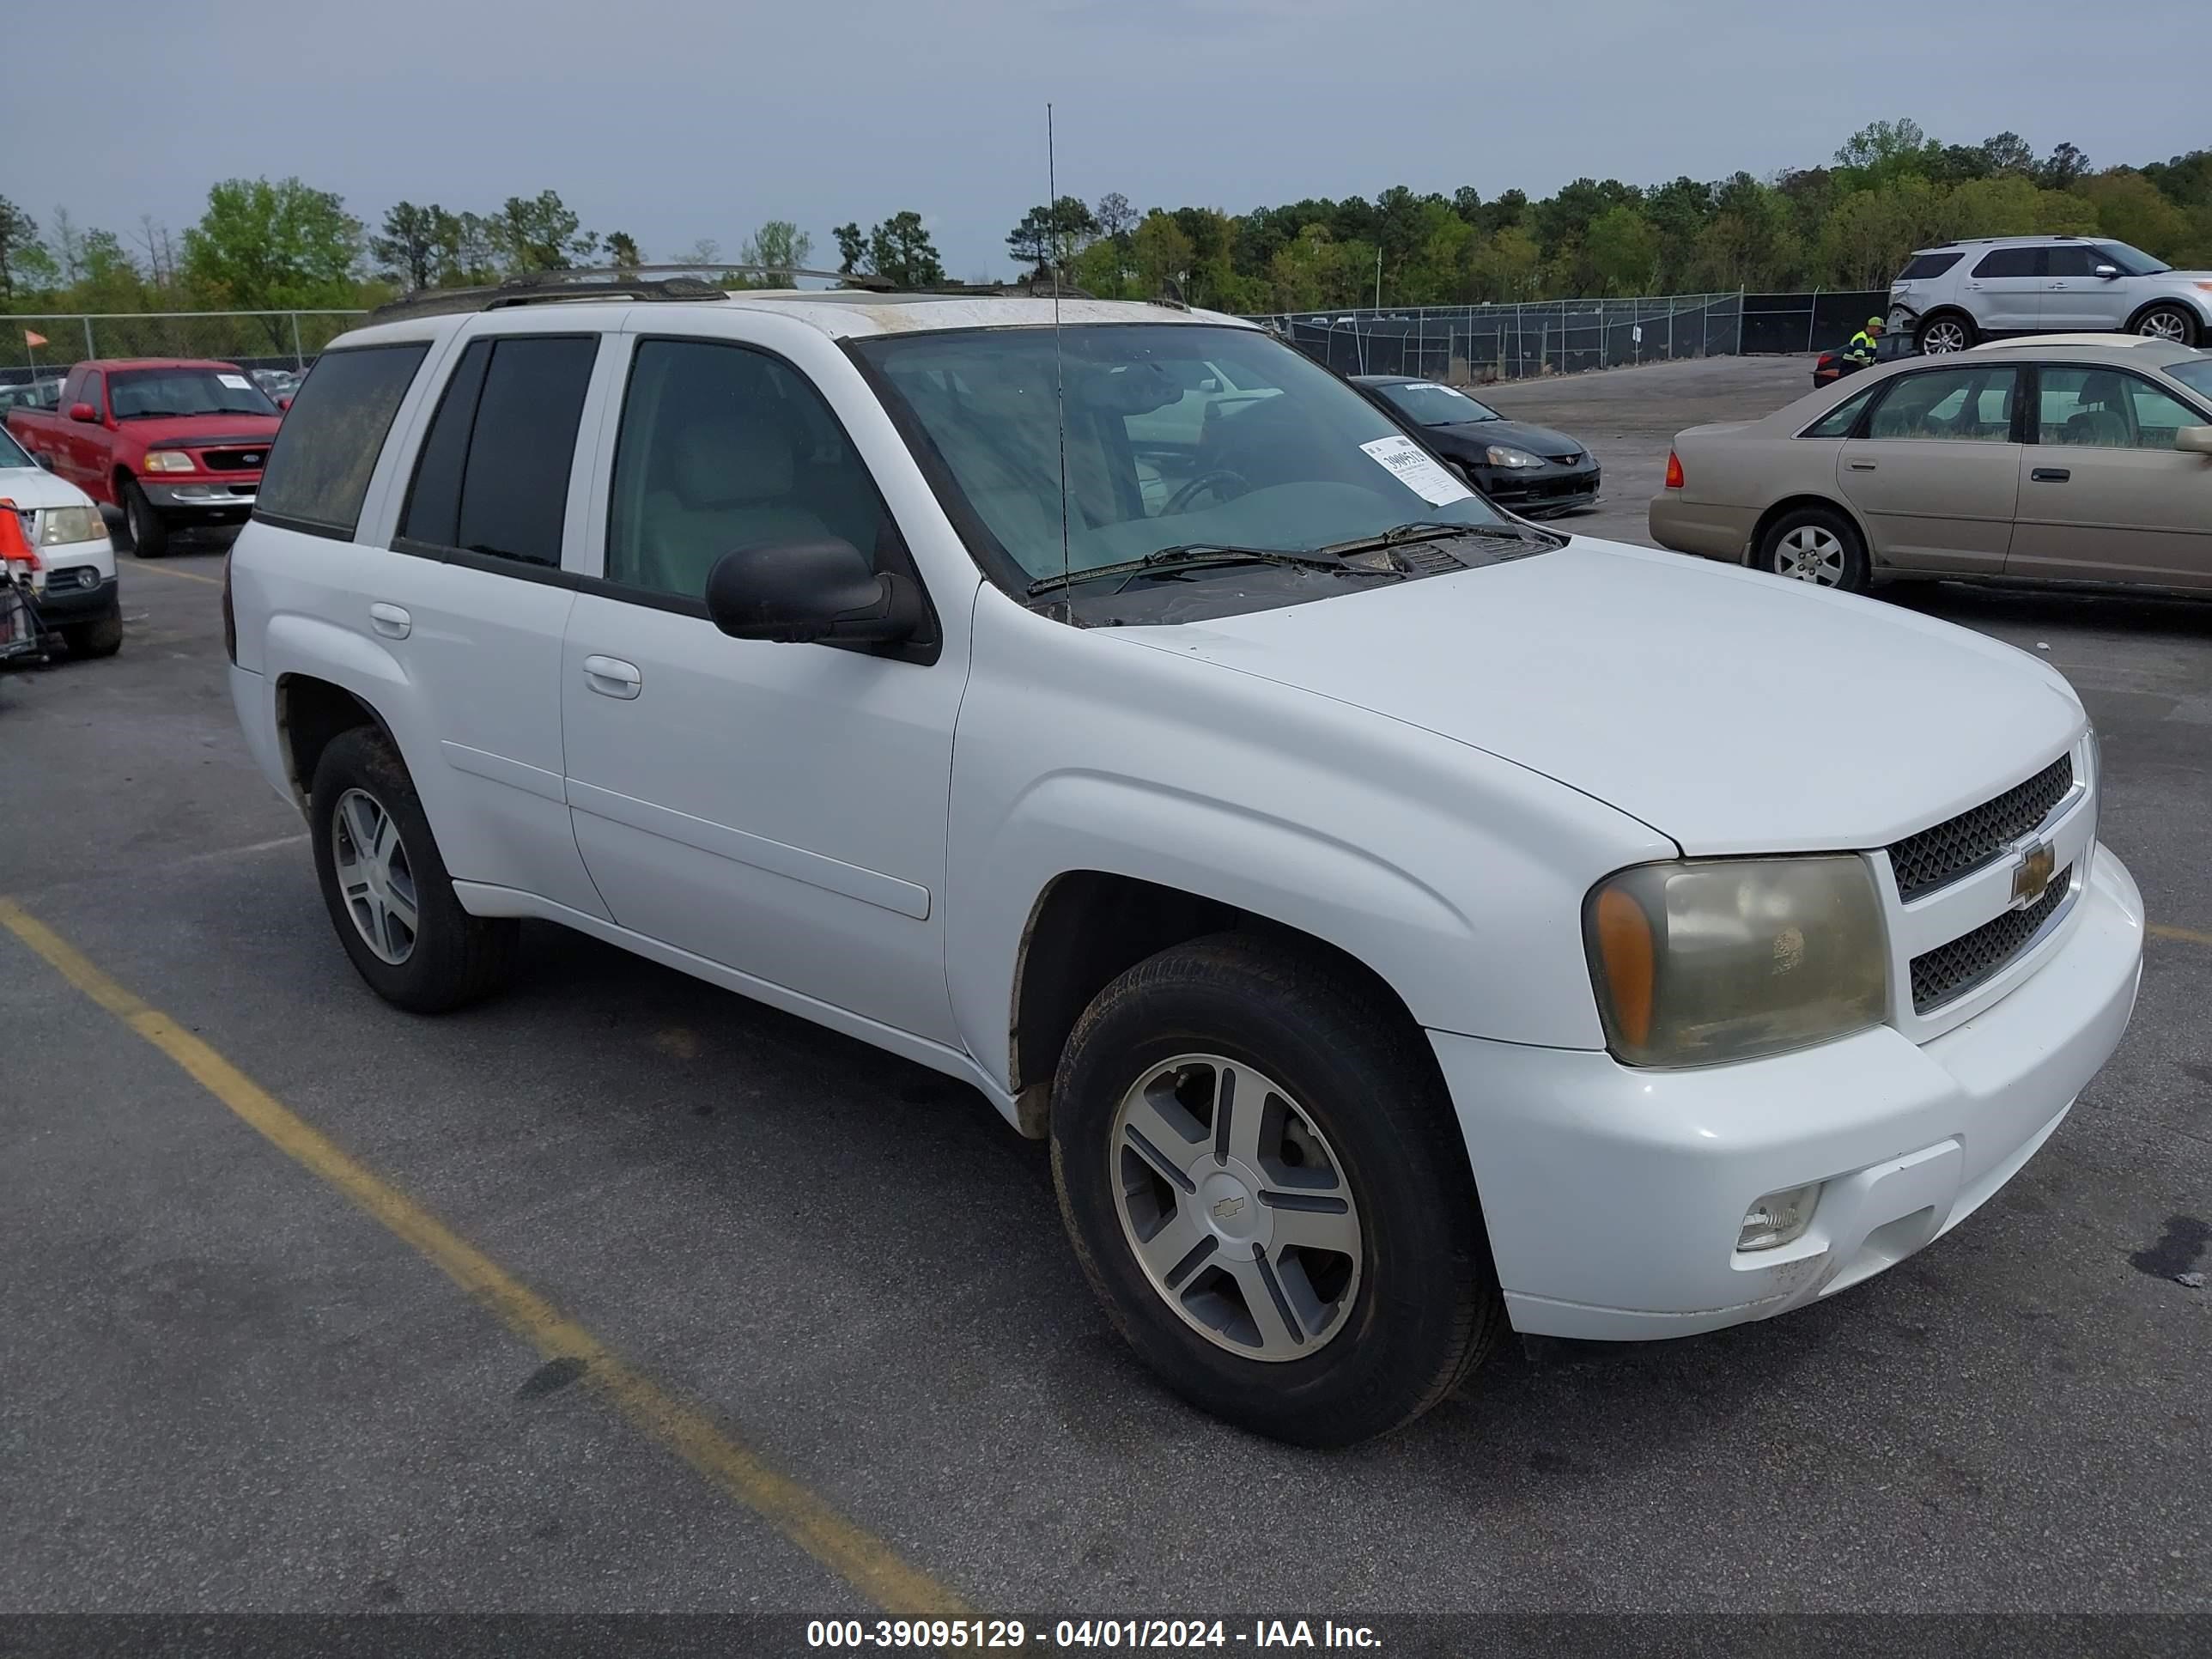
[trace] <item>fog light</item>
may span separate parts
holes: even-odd
[[[1802,1235],[1813,1218],[1821,1183],[1817,1182],[1771,1194],[1757,1200],[1747,1212],[1741,1227],[1736,1249],[1741,1253],[1771,1249],[1792,1242]]]

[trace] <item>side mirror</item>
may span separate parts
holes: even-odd
[[[88,403],[81,401],[70,404],[68,413],[70,421],[85,423],[96,423],[100,418],[94,406]]]
[[[293,399],[290,395],[283,395],[277,398],[275,401],[280,412],[288,411],[292,404]]]
[[[33,455],[34,463],[40,468],[51,471],[54,470],[54,463],[52,455],[40,451]]]
[[[2179,428],[2176,433],[2173,446],[2176,451],[2212,456],[2212,426],[2199,425]]]
[[[733,638],[785,642],[840,641],[890,643],[908,640],[921,629],[924,614],[921,595],[911,582],[894,574],[875,572],[858,550],[842,539],[825,538],[797,542],[762,544],[735,550],[721,556],[709,574],[704,596],[709,614],[719,630]]]
[[[2118,278],[2122,273],[2116,266],[2107,264],[2100,264],[2094,267],[2094,274],[2099,277],[2108,280]]]

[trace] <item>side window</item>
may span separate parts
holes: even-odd
[[[609,581],[672,596],[702,599],[712,567],[726,551],[757,543],[835,538],[849,543],[879,567],[896,540],[873,480],[818,392],[802,375],[779,360],[738,344],[647,338],[635,349],[614,460],[605,574]]]
[[[1848,398],[1800,434],[1804,437],[1832,439],[1849,437],[1869,404],[1881,388],[1877,386],[1868,388]]]
[[[2094,276],[2096,264],[2101,262],[2101,257],[2090,247],[2084,246],[2063,246],[2048,249],[2045,274],[2051,276],[2069,278]]]
[[[74,400],[88,403],[92,405],[95,412],[104,416],[106,411],[104,398],[104,378],[100,373],[88,373]]]
[[[1891,381],[1885,398],[1873,413],[1867,436],[1877,440],[1905,440],[2006,443],[2011,441],[2012,414],[2019,374],[2017,368],[1972,368],[1918,372]]]
[[[403,343],[325,351],[301,386],[269,455],[256,505],[256,514],[349,538],[355,532],[364,496],[398,407],[427,354],[427,343]]]
[[[2037,417],[2038,440],[2043,445],[2115,448],[2171,449],[2179,428],[2204,423],[2194,411],[2148,381],[2135,375],[2094,366],[2062,368],[2045,365],[2040,370]]]
[[[1901,282],[1931,279],[1948,271],[1964,257],[1962,252],[1921,253],[1910,259],[1897,279]]]
[[[447,384],[424,442],[398,535],[404,539],[543,566],[559,566],[570,473],[580,416],[598,349],[598,336],[512,336],[472,341]]]
[[[1978,278],[2028,277],[2041,274],[2041,260],[2045,249],[2032,246],[1997,248],[1990,252],[1974,267],[1972,275]]]

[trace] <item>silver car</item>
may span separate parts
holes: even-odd
[[[1890,288],[1891,315],[1903,321],[1922,353],[1937,355],[1971,348],[1981,340],[2008,333],[2121,330],[2189,346],[2212,341],[2212,272],[2174,270],[2156,258],[2116,240],[2061,234],[1965,240],[1916,251]]]
[[[1661,546],[1850,591],[1890,575],[2134,584],[2212,594],[2212,355],[2147,337],[2075,335],[1996,342],[1958,355],[1881,365],[1815,392],[1759,421],[1693,428],[1677,435],[1663,489],[1649,508],[1650,532]]]

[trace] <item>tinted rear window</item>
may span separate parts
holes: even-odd
[[[1962,252],[1954,251],[1944,252],[1923,253],[1913,257],[1899,274],[1898,281],[1925,280],[1942,274],[1959,263],[1963,257]]]
[[[350,537],[356,527],[366,490],[396,410],[428,350],[427,343],[411,343],[327,351],[319,359],[285,416],[269,457],[258,498],[256,515]]]
[[[1999,248],[1986,254],[1972,270],[1973,276],[1987,278],[2033,276],[2039,273],[2045,250],[2039,246]]]

